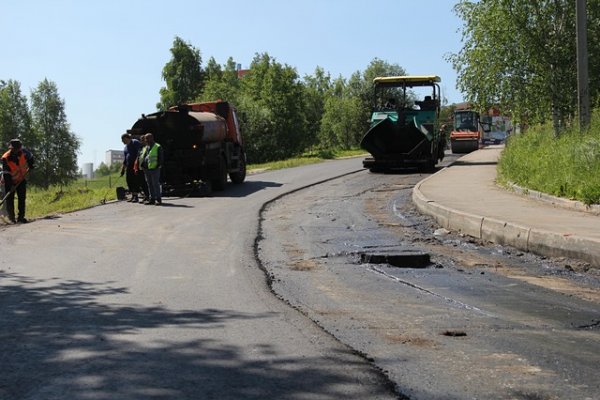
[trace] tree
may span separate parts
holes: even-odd
[[[553,119],[556,134],[573,115],[576,109],[575,1],[569,0],[502,0],[474,1],[462,0],[455,7],[455,11],[462,20],[463,46],[459,53],[448,56],[458,74],[457,86],[466,95],[466,100],[477,105],[482,111],[496,105],[510,114],[516,122],[535,123]],[[600,66],[600,44],[591,38],[600,38],[600,0],[588,0],[590,36],[590,69]],[[592,95],[599,95],[599,80],[595,76],[590,87]]]
[[[305,148],[317,144],[320,131],[321,131],[321,123],[324,113],[326,100],[331,94],[332,86],[330,74],[325,72],[322,67],[316,67],[314,75],[306,75],[304,78],[304,86],[305,98],[304,111],[307,122],[307,130],[305,138]]]
[[[37,184],[45,188],[53,184],[64,185],[75,179],[78,175],[77,154],[80,146],[80,142],[76,135],[70,131],[70,127],[67,121],[64,102],[60,97],[55,83],[44,79],[31,94],[33,130],[40,141],[35,155],[37,172],[31,176],[32,183]]]
[[[19,138],[29,150],[35,151],[37,144],[37,139],[33,133],[31,121],[31,116],[26,97],[22,95],[19,82],[12,80],[5,82],[0,80],[0,143],[2,147],[14,138]]]
[[[287,65],[282,65],[265,53],[256,55],[251,64],[250,71],[241,81],[240,108],[245,137],[246,149],[249,159],[253,162],[258,162],[276,160],[299,154],[304,150],[306,130],[306,121],[303,102],[304,88],[295,69]]]
[[[373,87],[373,81],[375,77],[394,76],[399,76],[406,75],[406,71],[397,64],[385,61],[378,58],[374,58],[362,73],[358,72],[358,71],[352,74],[348,82],[348,90],[350,95],[359,97],[367,109],[370,109],[372,105]]]
[[[319,133],[319,142],[321,146],[345,149],[358,146],[362,137],[368,131],[370,114],[373,98],[373,78],[383,76],[397,76],[406,75],[405,70],[397,64],[393,64],[375,57],[363,72],[357,71],[353,73],[348,81],[340,77],[334,81],[329,96],[326,100]]]
[[[97,169],[95,171],[95,175],[98,176],[106,176],[117,172],[121,170],[122,164],[118,163],[111,163],[110,167],[103,162],[101,162]]]
[[[171,49],[172,58],[164,67],[162,73],[162,77],[167,86],[160,89],[160,103],[157,104],[157,108],[161,110],[165,110],[172,106],[192,101],[201,95],[203,88],[203,71],[201,65],[202,61],[200,51],[176,36]]]
[[[202,101],[213,101],[219,99],[231,102],[232,104],[237,105],[241,85],[237,73],[236,65],[232,57],[229,58],[223,68],[211,57],[207,65],[205,72],[206,79],[203,92],[199,99]]]
[[[361,118],[363,113],[362,104],[359,98],[355,97],[339,97],[333,96],[326,99],[325,108],[321,124],[320,138],[322,147],[330,149],[350,149],[358,146],[362,137],[366,131],[364,128],[364,120]]]

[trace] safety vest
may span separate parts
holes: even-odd
[[[145,153],[147,158],[147,163],[148,169],[154,169],[158,168],[158,153],[160,146],[158,143],[154,143],[149,149],[147,149]]]
[[[24,180],[27,172],[29,170],[25,154],[22,150],[21,153],[18,157],[18,164],[13,161],[9,156],[11,155],[11,151],[9,149],[2,157],[3,161],[5,159],[10,171],[4,171],[3,173],[7,173],[11,175],[13,184],[17,184]]]
[[[140,150],[137,160],[137,166],[138,170],[142,170],[147,169],[147,166],[144,161],[145,161],[146,154],[148,147],[146,146],[142,146],[142,148]]]

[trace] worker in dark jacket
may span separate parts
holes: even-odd
[[[121,137],[123,144],[125,144],[124,151],[124,159],[121,171],[121,176],[126,175],[126,179],[127,185],[131,194],[131,198],[127,201],[132,202],[139,202],[138,194],[142,189],[142,181],[144,178],[142,174],[135,170],[135,163],[139,155],[142,145],[139,140],[133,138],[129,133],[125,133]]]
[[[9,150],[2,155],[2,177],[5,187],[5,193],[7,193],[6,201],[6,205],[8,216],[11,222],[28,223],[25,217],[26,205],[26,176],[29,170],[34,168],[34,160],[32,154],[26,149],[22,147],[22,142],[18,139],[12,139],[9,144]],[[15,192],[18,197],[18,218],[15,218],[15,211],[14,202]]]
[[[144,170],[141,166],[143,155],[144,149],[146,148],[146,144],[145,135],[141,135],[140,138],[141,147],[137,157],[134,163],[134,171],[139,180],[143,194],[144,194],[143,201],[140,199],[140,203],[144,203],[149,200],[149,192],[148,185],[146,181]]]
[[[152,133],[145,134],[146,146],[142,151],[142,167],[144,171],[149,190],[150,198],[146,204],[151,204],[162,205],[160,181],[160,174],[164,159],[163,150],[160,144],[156,143]]]

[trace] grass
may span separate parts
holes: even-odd
[[[289,168],[322,162],[328,159],[337,159],[362,155],[364,155],[366,151],[359,149],[351,149],[353,150],[323,151],[318,151],[308,152],[299,157],[278,161],[256,164],[249,164],[247,167],[249,171],[275,170],[278,169]]]
[[[30,186],[27,190],[27,218],[35,218],[78,210],[98,205],[106,201],[116,200],[116,186],[125,186],[124,177],[120,179],[118,173],[96,179],[90,180],[82,178],[72,184],[62,188],[54,186],[47,189],[43,189]]]
[[[587,132],[581,133],[575,128],[564,131],[558,138],[554,136],[551,124],[530,128],[525,134],[515,135],[510,138],[499,162],[498,169],[499,182],[505,184],[511,182],[523,187],[561,197],[577,200],[589,204],[600,204],[600,110],[595,110],[590,128]]]
[[[65,187],[52,187],[45,189],[29,186],[27,190],[27,218],[37,218],[74,211],[91,207],[116,199],[116,186],[126,186],[125,177],[120,178],[118,173],[106,176],[91,180],[82,178]],[[299,157],[281,161],[259,164],[248,164],[248,172],[288,168],[321,162],[327,159],[333,159],[349,157],[364,154],[364,150],[348,150],[344,151],[311,152]]]

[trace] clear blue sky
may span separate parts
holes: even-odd
[[[435,74],[441,76],[443,93],[450,103],[463,101],[455,86],[456,73],[444,59],[445,54],[461,49],[460,21],[451,10],[457,0],[254,0],[204,1],[107,0],[97,1],[75,0],[2,0],[0,15],[0,80],[18,80],[26,97],[45,78],[55,82],[66,105],[67,117],[73,131],[82,141],[78,163],[93,162],[96,169],[108,149],[121,149],[120,135],[133,124],[141,114],[154,111],[162,85],[161,70],[171,55],[169,50],[176,35],[200,50],[204,66],[211,56],[223,65],[230,56],[246,69],[256,53],[267,52],[279,62],[295,67],[301,77],[312,73],[319,65],[333,77],[342,76],[348,79],[354,71],[363,71],[375,57],[401,66],[410,74]]]

